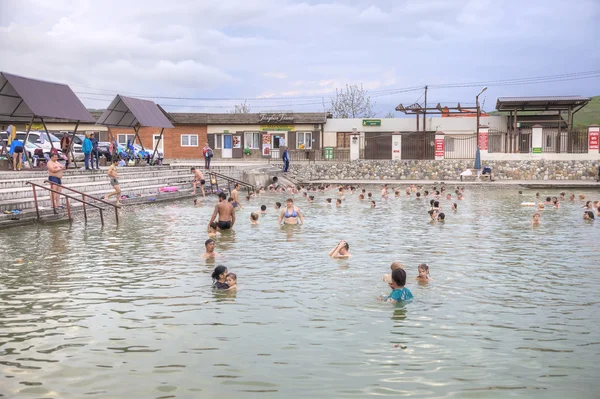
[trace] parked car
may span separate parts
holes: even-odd
[[[112,155],[110,149],[111,143],[109,142],[99,142],[98,145],[99,156],[101,157],[103,156],[106,158],[107,162],[110,162]]]
[[[43,149],[45,153],[49,153],[53,147],[60,151],[60,139],[54,135],[50,133],[49,135],[44,132],[35,131],[31,131],[29,134],[28,141],[35,144],[39,145]],[[81,145],[75,141],[72,148],[76,162],[83,160],[83,154],[81,151]],[[19,140],[24,141],[25,137],[27,136],[27,132],[17,132],[16,136]],[[44,142],[42,144],[42,137]],[[52,145],[50,142],[51,139]]]

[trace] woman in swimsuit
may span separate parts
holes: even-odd
[[[286,207],[281,213],[279,219],[279,223],[280,225],[283,219],[284,224],[298,224],[298,219],[300,219],[301,224],[304,224],[304,219],[302,214],[300,210],[295,205],[294,207],[293,199],[289,198],[286,202]]]

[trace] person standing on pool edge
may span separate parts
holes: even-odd
[[[231,203],[227,202],[227,197],[225,193],[222,192],[218,194],[219,202],[215,206],[215,208],[211,218],[208,224],[208,227],[216,218],[218,214],[219,220],[217,223],[218,228],[221,230],[231,229],[235,222],[235,212],[234,208]]]
[[[193,195],[196,195],[196,189],[198,184],[200,184],[201,189],[203,197],[205,197],[205,193],[204,189],[205,181],[202,172],[193,167],[190,169],[194,176],[194,179],[192,183],[193,187]]]
[[[283,152],[282,154],[283,166],[283,172],[286,173],[287,173],[289,168],[290,162],[289,155],[287,147],[286,147]]]
[[[210,165],[211,159],[214,155],[214,151],[210,148],[208,141],[203,148],[202,152],[205,160],[205,169],[210,170]]]

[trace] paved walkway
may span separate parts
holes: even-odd
[[[600,184],[594,180],[497,180],[492,182],[486,181],[482,181],[466,180],[461,182],[460,180],[443,180],[446,185],[462,185],[466,186],[470,185],[483,186],[518,186],[535,188],[539,187],[552,188],[593,188],[600,189]],[[380,186],[386,184],[393,186],[404,186],[412,184],[419,185],[425,185],[429,186],[437,182],[433,180],[313,180],[308,182],[313,184],[324,183],[336,184],[339,183],[354,185],[376,185]],[[438,185],[442,180],[438,180]]]

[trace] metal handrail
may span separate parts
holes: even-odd
[[[87,222],[87,214],[85,208],[86,204],[98,209],[100,213],[101,223],[104,224],[103,213],[103,208],[91,203],[87,203],[86,201],[80,199],[63,193],[39,184],[28,181],[27,180],[26,184],[31,184],[33,191],[36,210],[38,221],[40,218],[39,209],[37,197],[36,187],[64,196],[66,199],[67,210],[69,221],[72,221],[70,206],[68,199],[71,199],[84,204],[84,214]],[[51,194],[51,201],[54,202],[53,196]],[[54,207],[54,211],[56,214],[56,210]]]
[[[218,191],[219,189],[218,182],[217,178],[221,178],[226,180],[228,184],[228,189],[231,194],[231,183],[236,183],[243,187],[247,189],[248,193],[255,190],[254,185],[239,180],[216,172],[209,172],[209,177],[211,185],[211,191],[214,192],[213,187],[213,177],[215,177],[214,182],[215,180],[214,186],[215,184]]]
[[[47,180],[43,183],[48,183],[62,188],[81,195],[83,200],[87,197],[102,203],[113,207],[115,212],[116,222],[119,222],[118,214],[118,210],[119,206],[103,199],[92,196],[66,186],[61,185]],[[92,204],[88,202],[84,202],[84,216],[87,221],[87,217],[85,207],[86,203]]]

